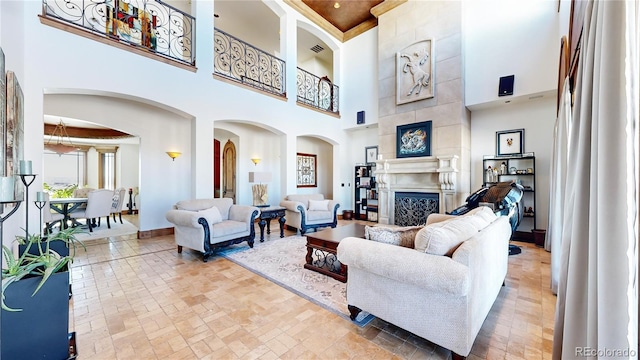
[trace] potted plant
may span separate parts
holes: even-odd
[[[8,246],[2,245],[2,251],[6,267],[2,269],[2,298],[1,303],[2,313],[1,322],[2,344],[0,357],[10,359],[25,358],[34,359],[38,358],[65,359],[69,358],[68,322],[69,318],[69,266],[72,262],[78,245],[85,246],[75,237],[81,228],[68,228],[48,236],[31,235],[26,239],[20,236],[16,239],[20,245],[18,257]],[[57,251],[52,248],[59,247],[61,243],[66,250]]]

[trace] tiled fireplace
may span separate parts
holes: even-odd
[[[378,221],[382,224],[411,225],[416,225],[425,221],[428,214],[433,212],[444,213],[452,210],[456,207],[456,186],[457,162],[458,156],[454,155],[440,156],[378,160],[375,173],[378,185],[379,197]]]

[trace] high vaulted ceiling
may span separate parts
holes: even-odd
[[[406,2],[408,0],[283,0],[288,4],[322,28],[340,41],[344,42],[355,37],[376,26],[378,16]]]
[[[318,0],[303,0],[301,1],[326,20],[344,33],[362,23],[369,21],[376,19],[371,13],[371,8],[383,2],[383,0],[340,0],[336,1]]]

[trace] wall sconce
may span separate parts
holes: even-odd
[[[251,160],[254,164],[256,167],[257,165],[261,160],[260,158],[251,158]]]
[[[169,157],[172,158],[173,161],[175,161],[175,158],[179,157],[181,154],[181,152],[171,151],[167,151],[169,152],[166,152]]]

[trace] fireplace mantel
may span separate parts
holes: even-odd
[[[438,156],[377,160],[375,173],[379,194],[378,222],[384,224],[394,224],[394,214],[395,192],[439,193],[439,210],[441,214],[455,209],[456,189],[456,175],[459,171],[457,167],[458,155]]]

